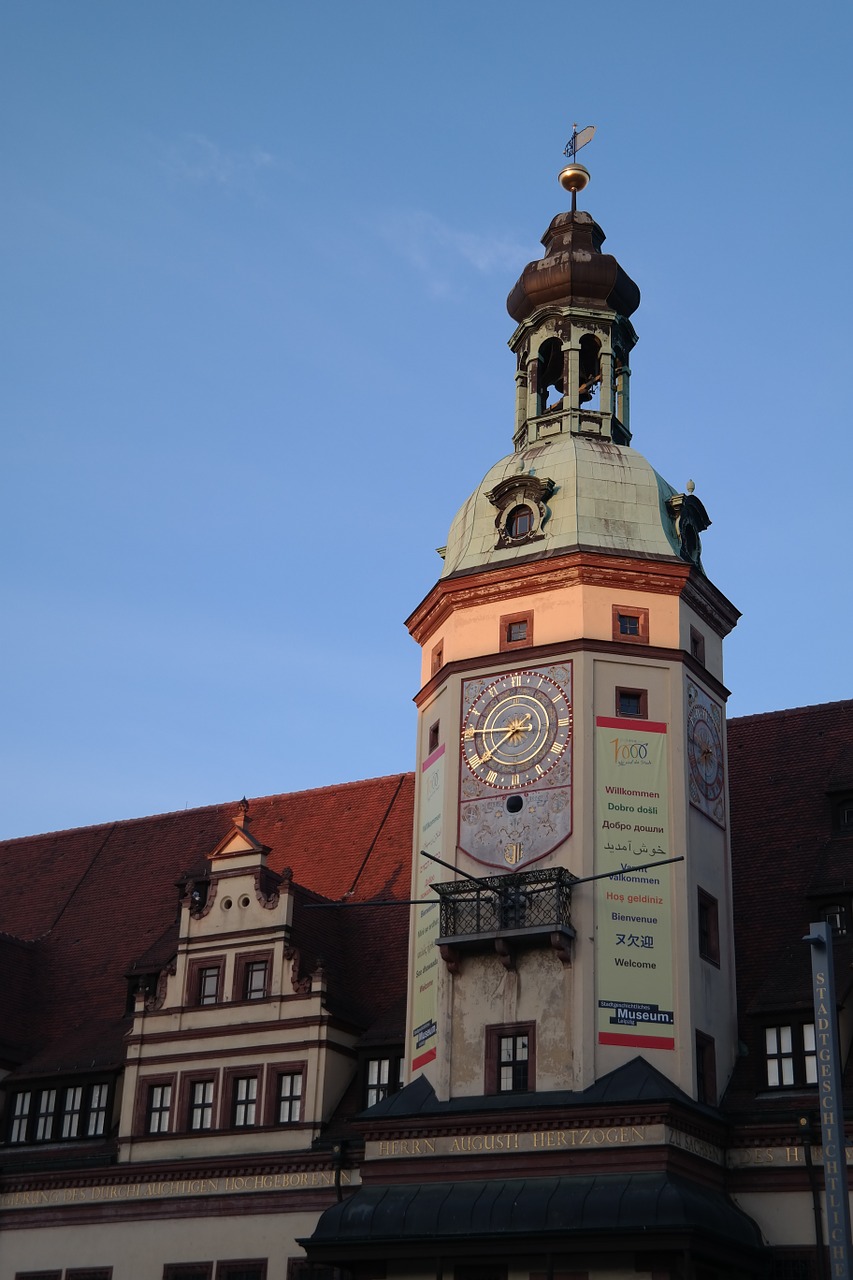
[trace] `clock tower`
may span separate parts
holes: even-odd
[[[544,256],[526,267],[507,298],[515,328],[508,342],[516,358],[513,450],[493,465],[451,523],[440,579],[407,621],[422,654],[405,1078],[425,1075],[440,1101],[511,1092],[582,1091],[639,1055],[692,1098],[715,1105],[733,1066],[736,1046],[722,643],[740,615],[704,573],[700,536],[711,522],[691,483],[679,493],[633,448],[628,385],[639,289],[613,256],[603,252],[604,232],[588,213],[573,209],[555,216],[543,237]],[[560,177],[574,197],[586,171],[573,164]]]

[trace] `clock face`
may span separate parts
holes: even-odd
[[[571,735],[572,713],[564,691],[556,681],[536,669],[500,674],[483,688],[467,709],[462,728],[462,757],[470,772],[487,786],[500,790],[518,789],[545,778],[558,763],[566,750]]]
[[[687,738],[690,798],[695,807],[699,808],[720,825],[725,822],[723,748],[721,726],[722,714],[720,708],[699,688],[691,684],[688,689],[688,703]]]
[[[458,846],[476,860],[499,870],[517,869],[547,855],[572,834],[572,663],[564,662],[538,668],[528,668],[465,680],[462,689]]]

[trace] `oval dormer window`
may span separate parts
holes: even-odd
[[[528,506],[520,505],[512,509],[507,518],[506,527],[508,536],[513,539],[527,536],[533,531],[533,512]]]

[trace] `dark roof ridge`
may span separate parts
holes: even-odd
[[[239,805],[240,799],[235,799],[187,808],[140,815],[130,818],[112,819],[97,823],[48,831],[37,831],[26,835],[4,838],[0,837],[0,845],[6,846],[21,842],[90,831],[95,832],[102,828],[114,826],[118,823],[123,827],[154,820],[228,809]],[[408,777],[414,777],[414,770],[395,773],[287,792],[274,793],[248,798],[249,806],[289,796],[295,797],[350,789],[374,783],[396,780],[401,784]]]
[[[842,699],[837,701],[804,705],[798,707],[783,709],[740,716],[729,717],[727,721],[730,726],[735,723],[742,724],[748,721],[779,719],[789,716],[810,713],[818,711],[828,711],[847,706],[853,710],[853,699]]]

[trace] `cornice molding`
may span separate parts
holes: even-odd
[[[582,549],[555,557],[539,556],[477,571],[468,571],[439,580],[405,622],[411,635],[423,647],[443,622],[457,609],[481,605],[499,605],[520,594],[529,595],[577,585],[605,586],[613,589],[649,592],[653,594],[681,596],[719,635],[724,636],[734,627],[740,614],[724,595],[694,568],[682,561],[613,555]]]
[[[572,640],[517,649],[510,652],[495,652],[446,663],[430,679],[412,699],[418,709],[429,701],[451,675],[494,668],[508,669],[537,664],[547,660],[584,652],[600,653],[617,658],[625,658],[634,664],[651,660],[661,663],[681,663],[702,686],[725,702],[730,695],[730,690],[700,663],[684,650],[645,645],[641,646],[609,640],[580,637]]]

